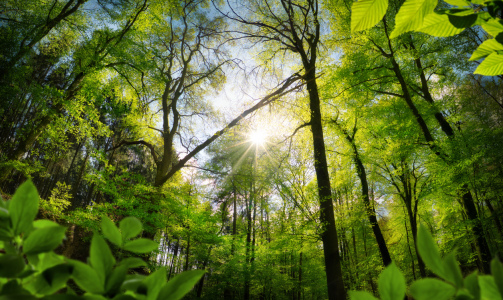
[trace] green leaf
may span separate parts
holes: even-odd
[[[123,290],[136,291],[142,282],[146,277],[142,275],[138,275],[134,274],[136,275],[127,275],[126,278],[121,287]]]
[[[90,264],[96,271],[102,282],[104,283],[107,276],[112,269],[116,262],[114,257],[112,254],[110,249],[105,241],[102,237],[95,233],[91,242],[90,253]]]
[[[106,215],[102,219],[101,225],[102,231],[105,237],[106,238],[111,242],[116,245],[120,247],[122,246],[122,235],[118,228],[115,225]]]
[[[502,300],[502,296],[500,294],[493,277],[492,276],[484,275],[485,276],[480,276],[478,277],[478,281],[480,288],[480,295],[482,300]]]
[[[54,295],[49,295],[41,299],[46,300],[82,300],[83,298],[73,294],[52,294]],[[67,288],[68,290],[68,287]]]
[[[494,37],[496,37],[499,33],[503,32],[503,21],[499,20],[491,19],[481,24],[482,28],[489,34]]]
[[[477,14],[470,14],[465,16],[452,15],[448,15],[449,22],[455,27],[460,29],[464,29],[470,27],[476,23],[478,17]]]
[[[74,267],[69,264],[60,264],[46,270],[36,277],[35,281],[32,281],[28,288],[38,294],[47,295],[52,294],[65,287],[67,282],[70,277]]]
[[[125,250],[137,253],[147,253],[155,250],[158,248],[158,244],[151,240],[143,238],[141,238],[129,242],[124,245]]]
[[[36,255],[30,255],[30,257],[34,257],[35,256],[37,257],[37,261],[29,261],[31,262],[35,265],[38,271],[42,271],[44,270],[63,263],[65,262],[65,258],[63,256],[55,254],[55,253],[51,251],[52,252],[47,252]]]
[[[443,277],[444,273],[442,260],[440,256],[438,248],[428,230],[422,225],[418,228],[417,239],[417,245],[419,253],[421,257],[425,263],[433,272],[442,277]]]
[[[26,239],[23,244],[23,252],[28,255],[32,254],[36,254],[53,250],[61,244],[65,236],[66,228],[61,226],[50,226],[48,227],[40,228],[33,231]]]
[[[503,50],[503,45],[496,40],[494,39],[490,39],[485,41],[481,44],[479,46],[472,55],[469,60],[469,61],[473,61],[478,60],[489,55],[490,54],[498,50]]]
[[[494,258],[491,262],[491,273],[494,277],[494,281],[499,290],[500,293],[503,297],[503,264],[497,259],[499,258]]]
[[[351,31],[354,32],[368,29],[376,25],[384,16],[386,12],[388,5],[388,0],[361,0],[352,3],[351,26]]]
[[[479,300],[475,298],[467,291],[469,290],[463,289],[459,289],[456,294],[454,299],[457,300]]]
[[[394,38],[399,36],[401,34],[409,31],[416,30],[423,27],[423,20],[428,14],[432,13],[437,4],[437,0],[406,0],[400,8],[395,20],[396,23],[393,31],[391,34],[390,38]]]
[[[128,257],[130,258],[123,259],[120,263],[120,265],[125,265],[128,269],[131,268],[136,268],[144,266],[147,266],[146,262],[143,260],[139,258],[133,257]]]
[[[49,220],[44,219],[40,219],[33,222],[33,227],[35,228],[39,228],[52,227],[61,226],[57,223]]]
[[[127,272],[127,268],[125,265],[121,265],[113,270],[110,275],[107,279],[105,289],[107,293],[112,295],[118,293],[120,288],[126,277]]]
[[[380,275],[378,281],[378,286],[379,294],[382,300],[401,300],[404,298],[406,289],[405,277],[403,275],[397,267],[393,261]]]
[[[9,207],[9,211],[11,218],[14,231],[14,234],[18,235],[23,232],[28,232],[32,227],[32,223],[36,216],[38,212],[39,200],[39,196],[35,186],[31,181],[32,180],[28,180],[20,185],[13,196]]]
[[[193,288],[193,287],[201,278],[204,275],[205,271],[199,270],[192,270],[183,272],[177,275],[166,284],[162,288],[158,295],[157,300],[163,300],[167,299],[172,300],[179,300]]]
[[[472,295],[476,298],[474,299],[480,299],[480,288],[479,286],[477,272],[474,272],[467,276],[464,280],[464,285],[465,287],[470,293]]]
[[[123,295],[118,295],[118,296],[113,298],[113,300],[136,300],[138,299],[130,295],[121,294]]]
[[[503,55],[501,54],[496,53],[492,53],[488,56],[487,56],[477,68],[474,72],[474,74],[478,74],[488,76],[494,76],[503,74]]]
[[[445,257],[443,263],[444,276],[443,278],[453,284],[458,288],[462,288],[463,286],[463,279],[462,275],[461,270],[458,263],[455,258],[455,253],[451,253]]]
[[[419,300],[429,300],[433,299],[438,300],[447,300],[451,298],[455,294],[456,290],[453,286],[437,279],[427,278],[416,281],[411,285],[410,289],[410,293],[414,299]]]
[[[496,18],[501,18],[501,16],[503,13],[503,1],[486,1],[485,4],[487,8],[487,10],[491,17]]]
[[[142,225],[140,221],[137,218],[133,217],[126,217],[119,223],[120,229],[122,233],[122,238],[125,240],[136,237],[136,236],[140,234],[142,230]]]
[[[166,270],[165,268],[161,268],[156,271],[147,277],[143,282],[143,284],[145,284],[147,288],[147,300],[155,300],[164,284],[167,280],[166,274]]]
[[[378,299],[368,292],[362,291],[349,291],[349,294],[350,300],[378,300]]]
[[[458,34],[465,29],[459,29],[455,27],[451,24],[447,15],[434,12],[434,13],[429,14],[425,17],[424,22],[422,27],[416,30],[416,31],[425,33],[433,36],[440,37],[447,37],[452,36]]]
[[[447,3],[451,5],[456,6],[462,7],[467,6],[468,6],[469,8],[470,4],[468,1],[462,0],[443,0]]]
[[[25,266],[23,258],[17,255],[5,254],[4,255],[0,255],[0,277],[9,278],[13,278],[23,270]]]
[[[72,277],[76,284],[82,289],[87,292],[95,294],[104,294],[104,282],[101,281],[96,271],[88,265],[76,260],[71,260],[71,263],[74,267]]]

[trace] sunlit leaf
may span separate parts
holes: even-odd
[[[447,300],[451,298],[455,294],[456,290],[453,286],[437,279],[427,278],[416,281],[411,285],[410,289],[410,293],[414,299],[419,300],[429,300],[433,299],[438,300]]]
[[[434,12],[434,13],[429,14],[425,17],[424,22],[422,27],[416,30],[416,31],[439,37],[447,37],[452,36],[458,34],[465,29],[460,29],[453,26],[449,20],[448,16],[444,14],[438,14]]]
[[[395,28],[391,34],[390,38],[394,38],[406,32],[419,29],[419,28],[423,27],[424,19],[428,14],[432,13],[437,4],[437,0],[406,0],[400,8],[398,13],[395,19]]]
[[[503,54],[496,53],[492,53],[488,56],[487,56],[477,68],[474,72],[474,74],[477,74],[489,76],[494,76],[503,74]]]
[[[406,289],[406,285],[405,278],[393,261],[380,275],[378,281],[378,287],[380,298],[383,300],[400,300],[404,298]]]
[[[351,31],[354,32],[368,29],[376,25],[384,16],[386,12],[388,5],[388,0],[362,0],[353,2],[352,6],[351,23]]]
[[[481,44],[479,46],[473,53],[469,60],[471,61],[478,60],[489,55],[490,54],[498,50],[503,50],[503,45],[496,40],[494,39],[490,39],[485,41]]]

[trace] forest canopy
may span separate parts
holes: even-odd
[[[443,299],[503,299],[503,268],[497,259],[503,259],[503,88],[503,0],[359,0],[256,0],[230,1],[188,0],[9,0],[0,2],[0,216],[0,269],[17,267],[16,273],[0,272],[0,297],[31,294],[35,299],[62,292],[88,297],[155,299],[180,284],[187,299],[373,299],[424,298],[426,288]],[[78,271],[95,267],[104,287],[87,290]],[[41,232],[54,232],[50,245],[36,246],[35,239],[43,240]],[[22,218],[23,202],[41,198]]]

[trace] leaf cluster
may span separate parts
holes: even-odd
[[[135,257],[116,260],[108,244],[102,236],[95,232],[91,242],[90,253],[87,263],[66,258],[53,252],[62,242],[65,237],[66,228],[48,220],[35,220],[39,207],[39,194],[31,181],[27,181],[19,187],[10,201],[0,201],[0,280],[0,297],[8,299],[151,299],[181,299],[204,274],[204,271],[197,270],[181,273],[167,283],[166,276],[166,269],[162,268],[147,276],[128,274],[128,270],[147,265],[142,259]],[[103,217],[101,227],[104,237],[121,250],[137,253],[150,253],[158,248],[158,244],[150,239],[136,238],[143,230],[141,222],[132,216],[119,221],[119,228],[109,218]],[[67,284],[71,278],[81,290],[76,291]]]

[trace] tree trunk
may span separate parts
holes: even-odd
[[[323,226],[322,239],[324,251],[325,265],[325,270],[327,277],[328,296],[330,300],[342,299],[346,299],[346,293],[343,281],[341,262],[338,246],[338,237],[336,228],[330,181],[326,156],[321,114],[319,94],[313,65],[311,69],[306,68],[307,73],[306,78],[310,103],[311,123],[314,163],[317,179],[320,208],[320,222]]]

